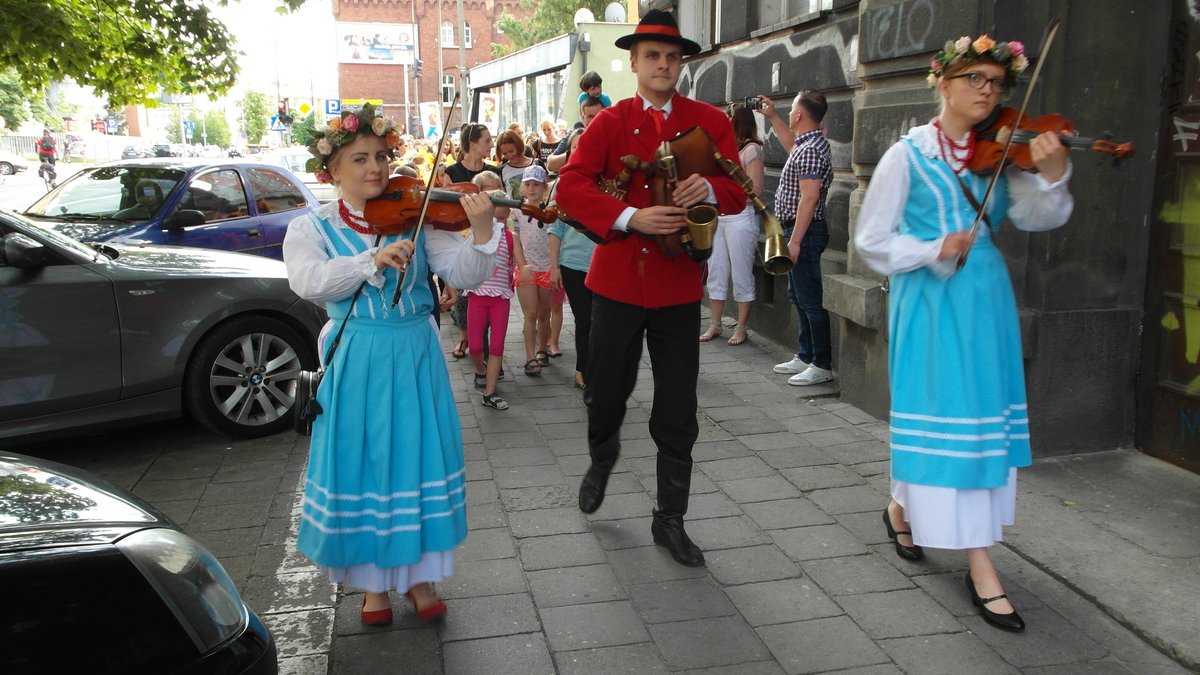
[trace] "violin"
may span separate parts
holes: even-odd
[[[1092,138],[1077,136],[1075,126],[1059,113],[1046,114],[1033,118],[1023,114],[1018,121],[1018,110],[1005,106],[997,106],[987,119],[976,125],[975,147],[974,152],[968,163],[968,168],[975,174],[986,176],[993,174],[998,168],[1009,136],[1014,137],[1004,167],[1011,165],[1028,172],[1037,172],[1028,144],[1040,134],[1048,132],[1057,133],[1064,145],[1072,149],[1089,150],[1110,155],[1119,160],[1134,153],[1133,142],[1115,143],[1106,137]]]
[[[386,236],[405,233],[417,224],[426,190],[425,183],[419,179],[405,176],[395,176],[390,179],[386,188],[380,196],[368,200],[364,209],[364,215],[368,223],[377,234]],[[453,231],[463,231],[471,226],[460,199],[463,194],[477,194],[481,190],[473,182],[451,184],[443,188],[435,188],[430,193],[425,222],[438,230]],[[492,205],[514,208],[542,223],[553,223],[558,217],[556,208],[545,209],[513,199],[491,196]]]

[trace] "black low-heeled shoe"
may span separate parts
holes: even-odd
[[[973,603],[979,610],[986,623],[998,628],[1014,632],[1024,631],[1025,623],[1016,611],[1005,614],[994,613],[985,606],[989,603],[1007,598],[1006,594],[980,599],[969,571],[965,577],[965,582]]]
[[[888,509],[885,507],[883,514],[883,520],[888,536],[893,542],[897,555],[902,558],[912,561],[918,561],[924,559],[925,555],[922,547],[918,545],[906,546],[902,544],[898,541],[898,535],[905,535],[912,536],[911,531],[895,531],[892,526]]]

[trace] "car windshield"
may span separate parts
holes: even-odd
[[[85,170],[47,194],[25,211],[25,215],[30,216],[72,220],[115,220],[131,222],[143,221],[155,218],[164,207],[168,196],[184,180],[185,172],[175,168],[144,166],[109,166]]]

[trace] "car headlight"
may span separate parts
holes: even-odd
[[[231,579],[215,558],[190,537],[176,530],[157,528],[138,531],[118,541],[116,545],[158,592],[202,654],[241,633],[248,620],[246,610]]]

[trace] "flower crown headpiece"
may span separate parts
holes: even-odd
[[[378,107],[366,102],[357,112],[342,111],[340,118],[335,118],[325,127],[312,130],[308,151],[314,156],[306,161],[305,170],[314,174],[318,181],[324,183],[332,182],[328,162],[336,149],[352,142],[361,134],[370,133],[383,138],[389,153],[400,145],[401,137],[392,120],[378,116]]]
[[[936,86],[938,78],[942,76],[945,70],[957,65],[979,61],[993,62],[1006,69],[1005,84],[1012,85],[1019,74],[1025,70],[1029,64],[1024,45],[1019,41],[997,42],[985,34],[973,40],[968,36],[964,36],[954,41],[947,41],[944,49],[932,58],[927,79],[929,86]]]

